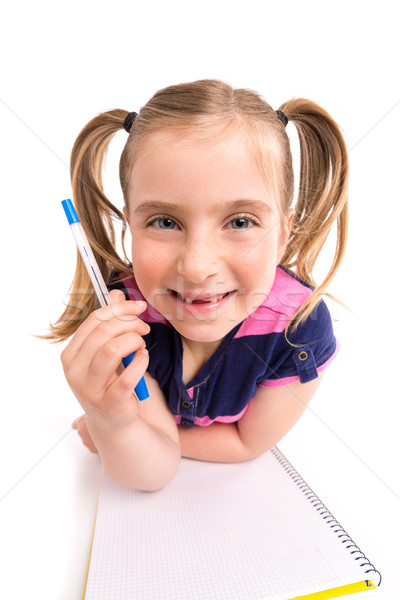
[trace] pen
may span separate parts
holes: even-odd
[[[69,198],[61,202],[76,242],[79,251],[92,283],[96,294],[102,308],[110,303],[109,298],[109,293],[83,228],[72,202]],[[149,397],[147,386],[143,376],[135,388],[136,394],[140,401],[144,400]],[[133,352],[121,360],[125,369],[133,359],[135,352]]]

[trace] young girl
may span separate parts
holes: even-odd
[[[327,112],[307,99],[292,99],[275,111],[257,94],[210,79],[169,87],[156,93],[138,114],[115,109],[93,118],[78,136],[72,152],[71,171],[75,205],[105,279],[110,283],[112,305],[95,310],[95,295],[79,256],[70,303],[48,337],[61,341],[75,333],[61,356],[67,381],[86,414],[73,424],[90,450],[99,452],[106,471],[118,482],[141,490],[159,490],[174,477],[181,456],[208,461],[231,462],[251,460],[274,446],[297,422],[320,384],[322,372],[337,352],[329,311],[321,298],[341,263],[346,243],[348,163],[346,149],[340,129]],[[123,127],[129,134],[120,160],[120,178],[125,202],[124,215],[105,197],[102,185],[102,167],[110,139]],[[329,272],[320,287],[313,282],[312,270],[333,223],[337,231],[336,252]],[[295,125],[300,141],[301,162],[298,198],[293,209],[293,173],[289,142],[285,127],[289,119]],[[132,236],[132,263],[117,254],[113,221],[122,221],[122,238],[128,223]],[[151,397],[139,403],[133,391],[143,374]],[[121,358],[136,350],[135,358],[127,370],[120,369]]]

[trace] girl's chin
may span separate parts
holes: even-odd
[[[171,321],[171,323],[176,331],[181,335],[181,337],[190,342],[206,344],[215,344],[222,341],[225,336],[235,327],[236,323],[232,323],[226,327],[219,325],[217,326],[215,322],[194,326],[184,325],[181,321],[177,323]]]

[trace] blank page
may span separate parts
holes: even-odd
[[[85,596],[85,600],[162,600],[207,600],[255,600],[259,599],[284,600],[369,579],[375,574],[365,572],[373,568],[363,556],[345,534],[332,525],[332,518],[320,503],[316,506],[315,497],[276,447],[259,458],[245,463],[233,464],[206,463],[183,459],[177,474],[167,487],[156,493],[141,492],[121,486],[104,474],[99,501]]]

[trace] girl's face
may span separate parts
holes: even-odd
[[[189,135],[185,137],[166,131],[153,135],[138,157],[132,170],[129,192],[129,219],[132,236],[132,257],[134,276],[145,299],[166,318],[184,338],[198,342],[210,343],[220,340],[234,327],[245,319],[264,301],[273,284],[276,267],[282,256],[288,239],[289,227],[283,220],[242,134],[238,132],[230,133],[208,141],[197,141]]]

